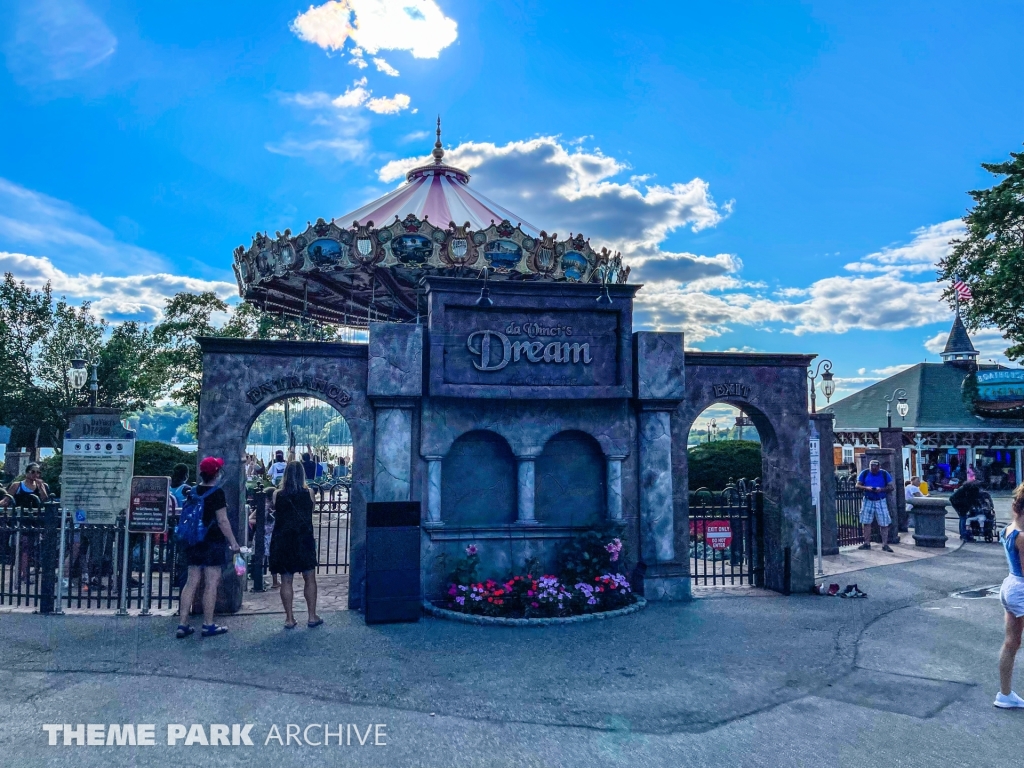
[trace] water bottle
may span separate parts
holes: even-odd
[[[235,571],[237,575],[241,576],[245,574],[247,569],[245,559],[240,552],[234,556],[234,565]]]

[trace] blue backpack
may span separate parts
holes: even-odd
[[[203,522],[204,514],[204,500],[218,488],[214,487],[202,495],[198,494],[195,488],[190,489],[185,500],[178,522],[175,528],[175,536],[177,540],[189,546],[193,546],[205,540],[208,528]]]

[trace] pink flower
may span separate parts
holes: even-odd
[[[535,608],[539,607],[539,604],[536,602],[531,602],[531,606]]]
[[[465,550],[467,556],[472,556],[477,554],[477,547],[474,545],[468,545]]]
[[[457,588],[455,584],[451,584],[449,591],[448,589],[448,594],[451,596],[455,596],[457,593]]]

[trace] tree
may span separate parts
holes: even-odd
[[[939,281],[951,281],[957,277],[971,287],[972,299],[960,306],[965,324],[973,331],[983,326],[996,326],[1012,344],[1006,351],[1007,358],[1018,360],[1024,357],[1024,282],[1020,279],[1024,271],[1024,153],[1010,153],[1011,160],[999,163],[982,163],[985,170],[1002,179],[991,188],[969,192],[976,204],[963,219],[967,229],[966,238],[952,240],[953,252],[939,262]],[[949,286],[942,295],[952,304],[954,300],[954,290]]]
[[[703,487],[715,491],[723,490],[730,479],[737,480],[741,478],[752,480],[761,476],[762,468],[761,446],[758,442],[733,440],[721,440],[701,444],[688,450],[688,485],[691,492]]]
[[[228,312],[228,306],[212,292],[194,294],[182,292],[177,294],[166,303],[164,320],[155,327],[152,334],[153,341],[159,349],[157,353],[158,367],[165,380],[170,383],[169,394],[174,399],[197,413],[202,383],[202,353],[195,337],[221,335],[212,323],[215,314]]]

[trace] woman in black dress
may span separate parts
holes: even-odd
[[[286,617],[285,628],[292,629],[297,625],[293,615],[293,577],[295,573],[302,573],[304,581],[303,593],[307,604],[308,616],[307,626],[313,628],[324,622],[316,613],[317,589],[315,574],[317,563],[317,553],[312,521],[314,504],[313,493],[306,484],[306,473],[301,462],[291,460],[286,467],[280,489],[274,492],[275,523],[270,543],[269,567],[272,574],[279,574],[281,578],[280,594]]]

